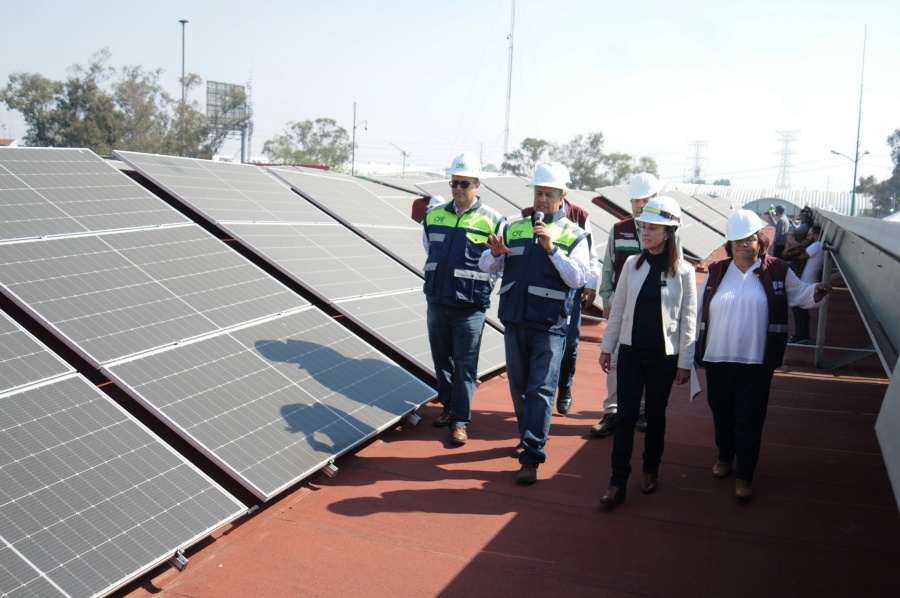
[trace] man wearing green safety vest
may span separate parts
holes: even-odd
[[[479,266],[486,273],[503,272],[500,294],[499,316],[505,327],[504,334],[508,380],[520,435],[517,451],[520,465],[515,481],[532,485],[537,479],[537,467],[546,460],[545,445],[548,439],[552,412],[575,291],[586,284],[590,276],[589,249],[585,231],[566,218],[564,204],[568,171],[561,163],[539,165],[528,186],[534,188],[534,213],[528,216],[522,215],[511,220],[502,235],[492,234],[487,241],[488,249],[482,253]]]
[[[451,442],[458,445],[465,444],[468,438],[468,425],[471,421],[471,406],[477,378],[477,366],[486,312],[494,284],[494,277],[479,270],[478,261],[488,237],[499,232],[505,219],[496,211],[484,205],[476,194],[480,184],[480,161],[472,153],[464,152],[455,158],[449,170],[453,201],[431,206],[424,218],[423,244],[427,254],[424,290],[427,302],[427,328],[436,377],[438,397],[444,410],[432,424],[437,427],[450,427]]]

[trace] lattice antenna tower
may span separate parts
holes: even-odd
[[[775,187],[779,189],[790,189],[791,186],[790,173],[792,166],[790,162],[792,153],[791,146],[794,134],[800,132],[798,131],[775,131],[781,135],[781,145],[779,171]]]
[[[692,148],[692,157],[688,160],[692,160],[692,164],[687,168],[683,177],[687,183],[701,183],[703,180],[701,176],[703,171],[703,163],[707,159],[703,155],[703,151],[707,144],[705,141],[693,141],[689,143]]]

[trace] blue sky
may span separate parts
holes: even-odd
[[[694,142],[701,142],[701,166],[707,179],[728,178],[736,185],[775,186],[780,160],[780,131],[794,131],[791,182],[796,188],[848,190],[852,184],[853,161],[830,153],[831,148],[852,156],[855,148],[865,25],[867,29],[860,151],[871,151],[859,161],[860,174],[886,178],[892,167],[885,138],[900,125],[900,34],[900,4],[894,0],[801,0],[725,2],[699,1],[636,1],[516,0],[510,150],[528,136],[563,143],[578,134],[603,131],[607,150],[655,157],[663,181],[680,181],[693,163]],[[368,129],[357,127],[357,163],[402,161],[400,147],[409,153],[407,164],[443,167],[461,150],[480,152],[486,162],[501,162],[505,124],[511,0],[260,1],[256,2],[162,0],[123,2],[2,1],[4,51],[0,64],[0,83],[5,85],[11,72],[36,72],[58,80],[72,63],[85,64],[94,52],[106,46],[112,54],[111,66],[139,65],[165,69],[163,81],[173,95],[180,95],[181,19],[186,19],[186,69],[208,80],[242,84],[252,80],[254,121],[253,154],[260,155],[263,141],[280,133],[289,121],[330,117],[350,131],[357,102],[357,122],[366,121]],[[0,135],[21,136],[25,131],[20,117],[0,107]],[[236,153],[239,145],[231,143],[225,148]],[[204,102],[199,90],[192,98]]]

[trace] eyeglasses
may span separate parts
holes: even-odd
[[[461,181],[453,180],[449,182],[449,186],[454,189],[459,187],[465,190],[469,188],[473,183],[469,181]]]
[[[733,241],[734,244],[741,245],[751,245],[757,242],[758,240],[757,234],[753,234],[745,238]]]

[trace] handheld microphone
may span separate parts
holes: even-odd
[[[544,213],[540,211],[536,211],[533,216],[533,222],[535,223],[543,221],[544,217]],[[533,244],[539,244],[540,242],[539,238],[535,234],[533,237]]]

